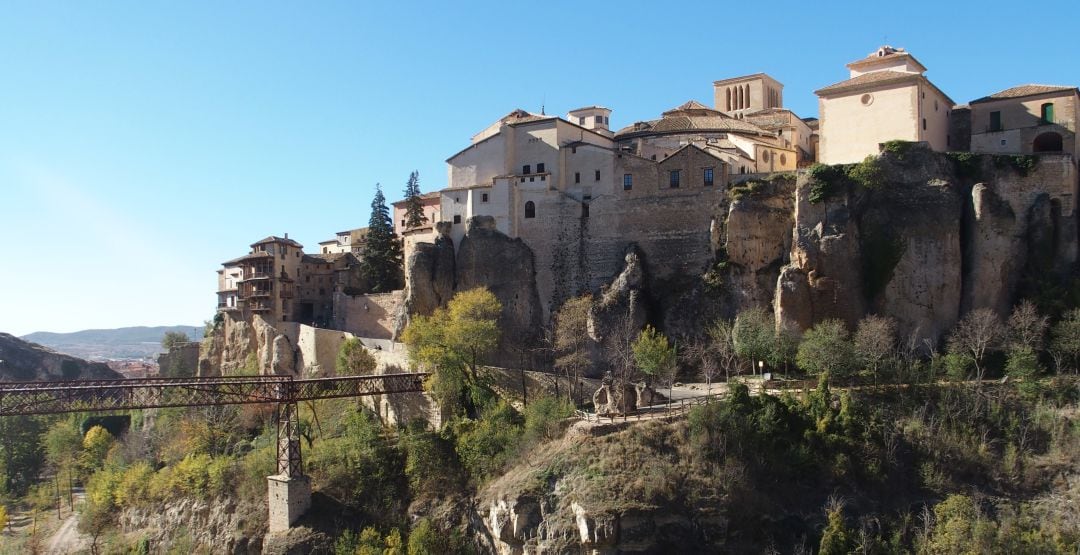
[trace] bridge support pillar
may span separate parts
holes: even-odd
[[[296,476],[274,475],[268,477],[268,490],[269,532],[285,532],[311,507],[311,479],[307,476]]]

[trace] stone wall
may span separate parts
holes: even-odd
[[[160,376],[192,376],[196,374],[198,369],[200,349],[200,342],[186,342],[172,346],[168,351],[158,355],[157,360]]]
[[[352,296],[339,292],[334,294],[335,314],[334,328],[359,336],[382,339],[394,339],[397,326],[397,319],[405,300],[404,289],[387,293],[357,295]]]

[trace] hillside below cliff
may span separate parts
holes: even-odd
[[[27,342],[5,333],[0,333],[0,381],[40,381],[94,379],[119,379],[124,377],[112,370],[104,363],[87,361],[73,356],[59,353],[38,344]]]

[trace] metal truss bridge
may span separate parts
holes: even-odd
[[[59,381],[45,382],[0,382],[0,416],[55,414],[77,412],[117,411],[137,409],[255,404],[275,404],[277,409],[278,474],[290,478],[304,475],[298,430],[297,403],[301,401],[421,392],[426,373],[391,374],[305,379],[295,379],[290,376],[258,376]]]

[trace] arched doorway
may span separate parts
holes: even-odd
[[[1033,142],[1033,152],[1059,152],[1063,150],[1063,139],[1061,135],[1055,132],[1048,132],[1038,135]]]

